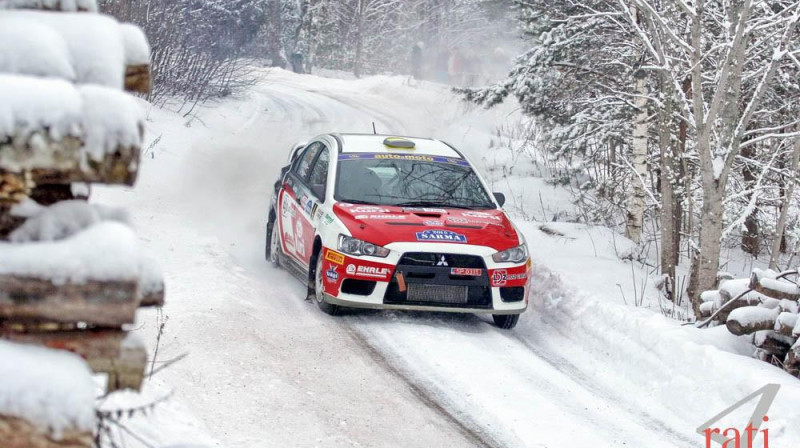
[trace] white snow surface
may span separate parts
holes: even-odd
[[[4,54],[0,61],[0,73],[57,77],[63,77],[71,81],[86,84],[97,84],[120,90],[124,85],[124,68],[129,55],[134,60],[143,60],[142,51],[149,51],[148,46],[142,46],[142,36],[136,36],[129,25],[123,27],[114,19],[109,16],[97,14],[24,10],[3,11],[0,17],[0,36],[7,42],[0,47]],[[30,50],[38,51],[47,47],[46,51],[34,57]],[[64,67],[65,63],[69,64],[68,68]]]
[[[89,159],[102,160],[106,153],[117,150],[119,146],[140,148],[145,117],[143,107],[139,101],[123,92],[101,86],[87,85],[74,86],[63,80],[0,74],[0,136],[18,135],[27,136],[46,130],[51,138],[57,140],[67,136],[77,137],[83,140],[82,162],[86,163]],[[32,161],[18,162],[0,154],[4,166],[13,171],[38,167],[42,160],[50,160],[46,148],[34,139],[32,144],[35,157]]]
[[[535,154],[504,152],[495,131],[520,126],[515,104],[488,111],[462,104],[445,86],[425,82],[409,85],[407,78],[378,76],[354,81],[272,71],[246,96],[201,109],[198,121],[163,110],[152,110],[148,139],[162,138],[143,164],[136,190],[95,188],[93,201],[129,206],[146,245],[163,265],[169,292],[163,312],[169,319],[158,355],[168,359],[188,351],[190,357],[159,374],[157,385],[176,390],[173,403],[195,416],[167,429],[158,419],[137,421],[137,427],[148,428],[146,441],[153,445],[200,445],[242,448],[297,446],[429,446],[610,447],[698,447],[705,443],[695,429],[711,417],[769,382],[783,386],[768,414],[773,446],[800,446],[797,404],[800,400],[800,382],[779,369],[750,357],[754,348],[749,338],[732,336],[724,326],[701,331],[661,315],[657,292],[645,266],[618,258],[631,252],[633,243],[605,228],[557,221],[575,214],[567,193],[544,178]],[[525,234],[534,262],[532,304],[514,331],[501,331],[482,316],[391,312],[354,312],[334,318],[323,314],[305,296],[305,286],[284,271],[270,268],[264,260],[264,230],[272,185],[293,143],[323,132],[371,131],[373,121],[380,132],[442,138],[472,157],[495,190],[505,193],[517,227]],[[152,347],[161,321],[157,312],[140,312],[137,326]],[[753,410],[746,406],[716,423],[721,427],[742,426]],[[179,440],[189,427],[198,429],[191,440]],[[543,221],[559,234],[552,235],[539,230]]]
[[[93,429],[95,392],[91,372],[85,362],[77,355],[65,351],[12,343],[0,339],[0,415],[9,415],[24,419],[44,431],[52,432],[57,439],[64,430],[89,431]]]
[[[95,12],[98,10],[96,0],[0,0],[0,9],[20,9],[24,8],[37,9],[58,9],[62,11],[82,11]]]
[[[92,204],[82,200],[70,200],[59,202],[48,207],[41,207],[37,213],[27,215],[29,218],[23,224],[9,235],[9,240],[14,243],[21,243],[39,241],[54,241],[64,239],[82,231],[101,221],[115,221],[130,225],[131,219],[127,211],[121,208]],[[28,204],[25,208],[31,207]]]
[[[750,306],[734,309],[728,316],[728,320],[734,320],[744,325],[748,325],[769,320],[775,320],[782,311],[778,308],[769,308],[758,306]]]
[[[135,25],[129,24],[121,24],[120,29],[123,39],[125,50],[125,60],[127,65],[134,65],[149,64],[150,60],[150,47],[145,34],[141,28]]]
[[[83,283],[89,280],[107,281],[116,280],[138,280],[144,263],[138,241],[129,226],[117,222],[100,222],[68,238],[52,242],[38,242],[22,244],[0,242],[0,274],[6,274],[47,278],[57,283]]]

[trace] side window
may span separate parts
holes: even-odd
[[[313,161],[319,151],[321,144],[317,143],[313,143],[307,147],[304,151],[296,160],[293,166],[292,171],[301,181],[305,180],[310,170]]]
[[[316,162],[313,167],[308,182],[308,186],[322,185],[326,185],[329,165],[329,152],[327,148],[323,147]]]

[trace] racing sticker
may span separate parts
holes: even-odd
[[[416,232],[416,238],[418,241],[431,242],[466,243],[467,243],[467,238],[465,235],[447,230],[427,230],[420,232]]]
[[[329,269],[325,272],[327,282],[331,283],[335,283],[339,280],[339,275],[337,271],[337,266],[333,265],[331,265]]]
[[[492,287],[493,285],[498,287],[505,286],[509,282],[517,282],[522,280],[526,280],[528,276],[526,272],[520,272],[510,273],[505,269],[500,269],[494,271],[491,276]]]
[[[450,269],[450,275],[463,276],[481,276],[483,270],[480,268],[461,268],[455,267]]]
[[[359,277],[367,277],[381,279],[386,279],[390,273],[390,269],[387,267],[370,266],[364,265],[359,265],[349,264],[346,268],[346,274]]]
[[[365,206],[358,206],[351,209],[352,213],[362,213],[366,214],[375,213],[387,213],[391,212],[387,209],[379,207]]]
[[[468,161],[464,159],[450,157],[426,155],[414,154],[371,153],[362,153],[360,154],[342,154],[338,157],[340,161],[353,160],[404,160],[452,164],[462,166],[470,166]]]
[[[326,260],[336,264],[340,265],[344,264],[345,260],[345,256],[344,255],[326,248],[325,259]]]
[[[461,216],[476,218],[486,219],[490,219],[499,221],[503,220],[499,216],[483,212],[467,211],[469,212],[463,212]]]
[[[434,213],[438,213],[443,214],[448,212],[444,209],[440,208],[429,208],[409,207],[404,207],[403,210],[407,212],[413,212]]]
[[[384,214],[382,215],[356,215],[354,218],[358,220],[368,220],[366,219],[375,220],[405,220],[407,216],[403,215]]]
[[[443,221],[437,220],[429,220],[427,221],[423,221],[423,223],[425,226],[429,226],[440,227],[444,225]]]

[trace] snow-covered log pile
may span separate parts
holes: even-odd
[[[756,347],[755,356],[763,360],[781,366],[791,374],[800,377],[800,305],[800,286],[798,286],[798,270],[792,270],[779,273],[769,270],[755,269],[749,279],[735,279],[724,281],[718,290],[706,291],[702,296],[704,302],[701,307],[703,323],[713,323],[726,326],[731,333],[737,335],[752,335],[753,342]]]
[[[0,400],[0,441],[3,448],[32,447],[88,447],[92,442],[96,416],[93,373],[103,373],[107,378],[106,391],[141,388],[147,359],[144,345],[127,333],[139,307],[163,305],[164,285],[158,266],[143,254],[125,211],[73,199],[84,183],[133,184],[136,178],[144,130],[143,103],[123,90],[145,93],[150,89],[148,44],[141,29],[98,14],[96,0],[0,0],[0,339]]]

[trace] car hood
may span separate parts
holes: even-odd
[[[333,206],[334,213],[344,224],[354,237],[382,246],[395,242],[426,242],[464,244],[484,246],[500,251],[519,245],[519,238],[515,229],[501,209],[477,210],[446,208],[377,206],[338,203]]]

